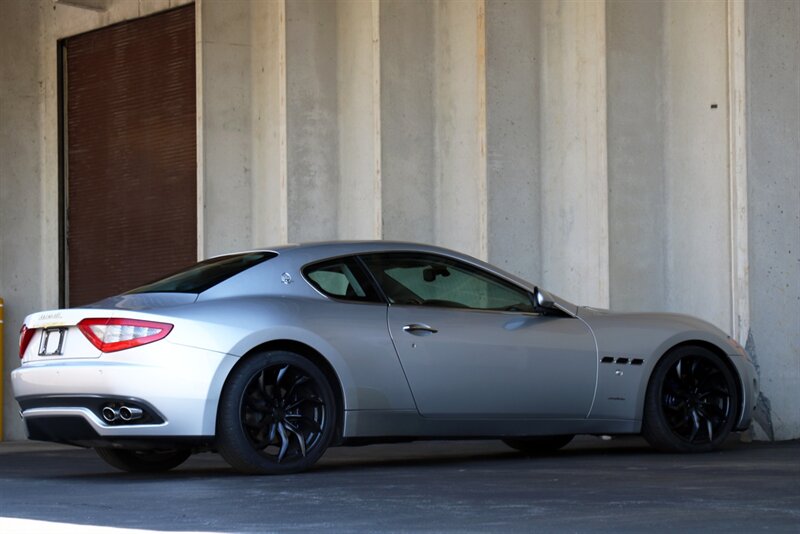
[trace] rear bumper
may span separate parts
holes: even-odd
[[[133,437],[117,437],[101,436],[97,431],[88,421],[84,414],[75,415],[70,412],[65,412],[66,415],[52,415],[29,417],[25,419],[26,428],[29,439],[43,441],[62,443],[85,447],[105,447],[141,449],[186,448],[207,449],[213,447],[214,436],[151,436],[145,435]]]
[[[53,360],[25,363],[11,374],[13,390],[31,439],[77,443],[79,437],[100,441],[133,438],[197,437],[214,435],[218,400],[225,379],[236,361],[236,357],[196,348],[162,342],[102,356],[92,360]],[[126,399],[143,408],[147,416],[137,421],[108,423],[101,416],[102,407],[107,404],[120,403]],[[69,429],[69,420],[76,429],[82,429],[77,437]]]

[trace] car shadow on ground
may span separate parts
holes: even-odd
[[[546,464],[555,461],[574,459],[590,460],[602,457],[631,457],[640,455],[661,457],[667,460],[675,456],[658,452],[651,448],[640,438],[628,437],[605,441],[591,437],[579,437],[564,449],[530,456],[514,451],[497,440],[483,441],[421,441],[398,444],[386,444],[331,448],[318,463],[306,472],[277,477],[300,477],[308,475],[342,474],[348,472],[355,474],[378,470],[399,470],[411,468],[450,468],[456,465],[465,468],[511,468],[521,461],[529,468],[537,461]],[[80,479],[83,483],[112,481],[189,480],[224,477],[251,477],[234,470],[216,453],[200,453],[190,458],[184,465],[165,473],[125,473],[108,466],[90,450],[74,448],[56,452],[20,452],[0,455],[0,466],[3,466],[4,478],[32,478],[56,480]],[[13,469],[13,457],[18,455],[36,455],[39,468],[34,471]],[[723,448],[722,452],[743,446],[738,441]]]

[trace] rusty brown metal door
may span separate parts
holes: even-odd
[[[62,41],[63,73],[64,151],[65,255],[66,303],[72,306],[86,304],[145,283],[197,261],[197,247],[195,28],[194,5],[110,26]]]

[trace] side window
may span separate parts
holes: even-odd
[[[480,269],[452,259],[429,254],[395,253],[364,255],[364,261],[381,286],[390,302],[395,304],[416,305],[502,311],[533,312],[533,307],[527,292]]]
[[[303,269],[303,274],[312,286],[322,293],[335,299],[365,302],[377,302],[381,301],[373,287],[364,275],[360,266],[352,257],[336,259],[310,265]]]

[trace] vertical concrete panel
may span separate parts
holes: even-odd
[[[800,385],[800,61],[800,4],[791,0],[770,2],[748,2],[746,11],[748,176],[750,272],[751,332],[748,349],[759,367],[765,408],[770,410],[775,439],[792,439],[800,436],[800,413],[797,402]]]
[[[542,231],[542,285],[566,298],[589,305],[607,306],[609,301],[608,277],[608,195],[606,143],[606,91],[605,4],[600,2],[564,2],[549,0],[542,3],[544,64],[541,73],[542,106],[541,117],[542,197],[541,201]]]
[[[251,214],[253,129],[252,114],[252,42],[251,29],[252,5],[249,0],[232,0],[227,2],[201,2],[200,7],[202,74],[202,136],[198,137],[202,152],[203,221],[204,251],[206,256],[252,247],[252,218]]]
[[[3,418],[6,439],[25,439],[25,433],[16,415],[17,407],[13,399],[9,376],[10,371],[19,366],[17,333],[26,315],[47,304],[55,306],[46,293],[43,265],[48,262],[48,254],[58,258],[57,242],[49,242],[46,248],[41,240],[43,229],[43,203],[45,192],[49,192],[42,170],[42,110],[44,76],[40,67],[42,12],[38,3],[10,2],[3,6],[3,13],[0,19],[0,143],[0,296],[4,298],[4,344],[3,348],[5,373],[2,377],[4,396]]]
[[[293,242],[299,242],[334,239],[338,236],[338,203],[340,183],[339,168],[337,60],[337,19],[335,2],[300,0],[286,3],[287,114],[288,222],[288,239]]]
[[[488,253],[489,261],[533,282],[540,280],[540,250],[539,98],[539,70],[541,61],[539,3],[525,0],[506,2],[488,2],[486,6],[486,51],[487,131]]]
[[[663,2],[611,0],[606,5],[608,106],[609,267],[610,301],[612,308],[619,310],[663,310],[666,304],[666,233],[665,183],[664,50],[663,34],[664,8]]]
[[[380,63],[381,93],[380,97],[382,180],[382,222],[384,238],[432,243],[435,239],[434,221],[435,201],[434,178],[436,166],[435,149],[434,86],[434,4],[426,0],[383,0],[380,5]]]
[[[379,75],[379,43],[373,46],[373,38],[378,35],[378,29],[373,26],[377,21],[378,1],[345,0],[337,3],[337,76],[339,151],[339,217],[338,237],[345,239],[375,239],[381,236],[380,211],[380,130],[376,131],[376,125],[380,125],[379,88],[375,83]]]
[[[485,96],[485,74],[482,63],[485,62],[483,40],[483,0],[470,1],[439,0],[436,7],[435,20],[435,109],[436,183],[435,242],[486,260],[486,169],[485,148],[482,144],[484,123],[482,100]]]
[[[285,7],[284,0],[253,1],[250,20],[252,40],[251,64],[252,128],[252,151],[251,158],[252,190],[251,199],[252,221],[252,246],[257,247],[286,243],[288,238],[286,175],[286,126]]]
[[[722,2],[669,2],[664,4],[665,13],[666,77],[665,91],[667,134],[666,139],[667,258],[667,304],[669,309],[702,317],[726,331],[731,329],[731,280],[728,152],[727,19],[726,5]]]

